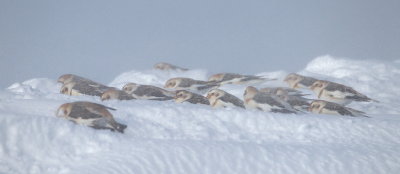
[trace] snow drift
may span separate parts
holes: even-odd
[[[118,110],[112,112],[116,120],[129,126],[124,134],[120,134],[105,130],[97,130],[77,125],[54,116],[56,109],[63,103],[81,100],[96,102],[101,102],[99,98],[90,96],[67,96],[59,94],[60,85],[53,79],[40,78],[13,84],[7,89],[0,91],[0,173],[398,173],[400,169],[400,102],[399,97],[400,87],[400,62],[360,61],[323,56],[313,60],[299,73],[346,84],[381,102],[379,103],[352,103],[350,106],[367,112],[372,118],[361,118],[306,114],[301,115],[268,113],[237,108],[215,109],[206,106],[187,103],[179,104],[169,101],[164,102],[139,100],[125,101],[109,101],[101,103]],[[174,77],[187,77],[205,80],[209,74],[204,70],[193,70],[185,72],[162,72],[155,69],[143,72],[135,71],[123,73],[112,81],[109,85],[119,87],[129,82],[162,86],[167,79]],[[265,72],[257,74],[280,79],[276,81],[260,84],[256,87],[275,86],[287,86],[280,81],[288,72]],[[228,85],[221,88],[241,98],[245,86],[235,85]]]

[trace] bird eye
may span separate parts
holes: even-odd
[[[68,112],[65,110],[63,111],[64,115],[67,115]]]

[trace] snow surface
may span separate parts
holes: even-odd
[[[75,124],[55,116],[56,109],[63,103],[81,100],[101,103],[100,98],[89,96],[68,96],[59,94],[60,86],[55,79],[39,78],[13,84],[9,88],[0,91],[0,173],[161,173],[319,173],[400,173],[400,61],[389,62],[369,61],[361,61],[323,56],[314,60],[298,73],[347,84],[381,103],[353,103],[348,106],[367,112],[371,118],[346,117],[327,115],[304,114],[300,115],[271,113],[237,108],[216,109],[203,105],[195,105],[188,103],[177,104],[172,101],[161,102],[140,100],[124,101],[107,101],[102,104],[119,109],[112,112],[117,121],[129,125],[125,133],[121,134],[105,130],[96,130]],[[166,80],[173,77],[187,77],[204,80],[210,75],[206,70],[193,70],[185,72],[164,72],[156,70],[149,70],[144,72],[134,71],[123,73],[108,85],[118,87],[130,82],[163,86]],[[276,86],[287,86],[280,80],[289,72],[279,71],[256,74],[281,79],[257,85],[257,87]],[[246,86],[228,85],[221,88],[241,98]]]

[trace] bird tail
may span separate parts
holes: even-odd
[[[267,81],[272,81],[279,80],[277,78],[273,78],[262,76],[255,76],[258,77],[260,79]]]
[[[380,103],[380,101],[373,99],[369,99],[372,101],[376,103]]]
[[[366,113],[365,112],[350,108],[348,108],[354,117],[355,116],[369,117],[371,116],[366,115]]]

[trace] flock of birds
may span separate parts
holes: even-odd
[[[166,81],[164,88],[148,85],[144,85],[133,83],[128,83],[121,89],[107,86],[93,81],[86,78],[71,74],[66,74],[59,77],[58,82],[63,84],[60,93],[73,96],[82,95],[99,96],[102,101],[107,100],[132,100],[136,99],[149,100],[157,100],[161,101],[174,100],[178,103],[187,102],[194,104],[198,104],[209,105],[214,108],[227,107],[239,107],[245,109],[256,109],[267,112],[284,113],[294,114],[308,112],[319,114],[328,114],[354,116],[363,116],[367,117],[364,112],[347,107],[345,106],[352,102],[364,102],[377,101],[370,98],[345,85],[329,81],[321,80],[311,77],[304,76],[294,73],[288,74],[284,80],[290,87],[269,87],[258,89],[252,86],[247,86],[243,95],[243,100],[225,91],[217,88],[223,85],[228,84],[242,84],[246,85],[264,82],[266,81],[277,80],[253,75],[243,75],[231,73],[220,73],[211,76],[208,81],[204,81],[187,78],[172,78]],[[101,104],[83,101],[75,102],[62,104],[58,109],[56,115],[72,121],[76,123],[92,127],[98,129],[108,129],[123,133],[126,125],[116,122],[109,110],[116,110]],[[188,69],[165,63],[159,63],[154,66],[155,69],[164,70],[187,71]],[[316,100],[305,98],[306,94],[301,93],[297,88],[304,88],[312,91],[318,96]]]

